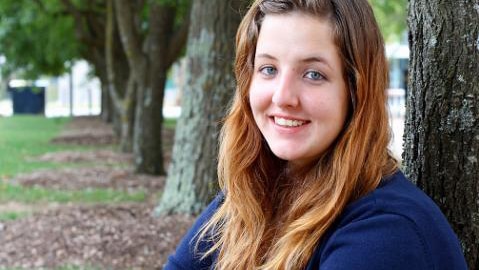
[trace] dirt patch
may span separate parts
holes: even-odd
[[[161,269],[172,249],[191,225],[194,219],[190,216],[178,215],[156,218],[152,217],[153,206],[146,207],[142,203],[117,206],[100,205],[90,206],[72,206],[48,211],[18,221],[2,223],[0,234],[0,265],[10,267],[20,267],[28,269],[44,267],[52,268],[64,265],[70,265],[81,266],[90,265],[104,269]]]

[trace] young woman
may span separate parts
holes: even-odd
[[[199,218],[167,263],[166,269],[320,269],[324,270],[435,269],[467,269],[458,240],[438,208],[428,197],[407,180],[398,169],[396,160],[388,153],[389,131],[386,104],[387,66],[382,38],[367,0],[256,0],[241,23],[237,36],[237,53],[235,69],[238,84],[235,98],[222,131],[218,171],[222,191]]]

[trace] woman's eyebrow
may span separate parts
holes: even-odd
[[[318,62],[323,63],[329,67],[330,69],[331,67],[331,66],[326,58],[319,56],[309,56],[311,57],[307,57],[300,60],[300,62],[307,63]],[[255,58],[264,58],[273,60],[277,60],[277,58],[267,53],[258,53],[260,54],[256,54]]]
[[[301,62],[308,63],[318,62],[321,63],[325,64],[328,68],[332,69],[332,68],[327,59],[323,57],[319,56],[310,56],[312,57],[308,57],[301,60]]]
[[[269,54],[265,53],[261,53],[257,54],[255,58],[264,58],[274,60],[275,60],[277,59],[273,56]]]

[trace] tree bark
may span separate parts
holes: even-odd
[[[110,97],[115,109],[119,116],[120,138],[120,149],[124,152],[131,152],[132,148],[132,130],[131,125],[133,124],[131,111],[134,104],[135,84],[132,76],[130,75],[125,92],[122,97],[120,92],[117,87],[118,83],[116,74],[114,54],[115,48],[114,40],[115,36],[115,15],[113,5],[113,0],[107,0],[106,18],[105,39],[106,72],[107,71],[108,80],[107,84],[109,97]]]
[[[126,53],[136,91],[135,125],[133,139],[133,147],[135,167],[136,172],[156,175],[165,173],[163,161],[161,132],[163,119],[162,118],[163,100],[167,71],[180,54],[186,40],[188,20],[184,21],[180,27],[175,27],[177,9],[174,5],[162,4],[158,1],[151,1],[149,8],[148,32],[144,38],[141,33],[138,16],[141,16],[142,3],[126,0],[115,0],[117,21],[121,36],[122,43]]]
[[[408,93],[405,132],[405,150],[403,155],[406,175],[435,200],[447,217],[453,228],[461,240],[468,264],[470,269],[479,269],[479,165],[478,160],[479,142],[479,0],[460,0],[450,1],[428,0],[409,0],[409,24],[410,34],[409,41],[411,50]]]
[[[217,191],[217,150],[220,122],[226,113],[227,105],[234,92],[234,84],[233,69],[235,33],[240,21],[239,9],[246,7],[247,1],[223,0],[198,0],[193,3],[190,31],[188,39],[186,85],[182,100],[182,112],[176,128],[172,163],[169,172],[166,186],[160,204],[156,210],[156,214],[180,213],[199,213]]]
[[[113,114],[114,108],[112,108],[112,102],[110,99],[110,97],[106,88],[107,87],[107,83],[100,80],[101,88],[101,110],[100,115],[102,120],[107,123],[112,123],[113,119]]]

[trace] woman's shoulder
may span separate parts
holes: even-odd
[[[209,221],[214,214],[224,201],[224,194],[220,191],[216,196],[199,216],[196,221],[180,242],[174,253],[170,255],[166,264],[163,269],[209,269],[214,260],[213,256],[209,256],[201,260],[200,259],[205,252],[210,249],[213,244],[211,241],[205,240],[199,241],[196,246],[198,234],[205,223]]]
[[[354,220],[367,219],[379,215],[387,214],[400,216],[419,226],[429,224],[432,222],[449,227],[447,221],[439,208],[432,199],[405,177],[401,171],[398,171],[394,174],[384,178],[376,189],[363,197],[349,204],[344,210],[339,222],[344,224]]]
[[[458,240],[441,211],[430,198],[409,181],[400,171],[384,179],[377,189],[347,206],[342,214],[324,237],[314,256],[324,269],[467,269]],[[327,268],[331,265],[341,265],[346,268]]]

